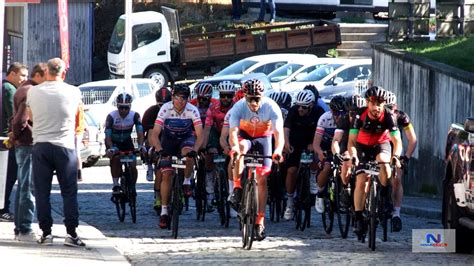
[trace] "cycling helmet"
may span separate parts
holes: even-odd
[[[313,92],[315,100],[316,99],[320,98],[319,97],[319,92],[315,86],[310,84],[308,85],[307,85],[302,89],[304,90],[308,90]]]
[[[243,98],[245,96],[243,90],[243,88],[242,88],[238,90],[237,90],[234,97],[233,101],[236,102]]]
[[[171,101],[171,93],[166,87],[162,87],[162,88],[156,91],[155,96],[156,102],[164,103],[170,101]]]
[[[382,102],[387,102],[389,94],[389,92],[381,87],[373,86],[367,90],[365,94],[365,98],[368,99],[377,101]]]
[[[284,108],[289,109],[291,106],[292,99],[291,95],[288,92],[282,91],[279,94],[279,98],[281,102],[281,106]]]
[[[219,83],[217,87],[220,94],[221,93],[235,93],[236,87],[235,89],[235,84],[231,81],[223,81]]]
[[[175,84],[173,90],[173,95],[181,95],[189,97],[190,95],[190,90],[188,85],[184,84]]]
[[[116,104],[119,105],[131,105],[133,98],[131,95],[126,92],[123,92],[118,95],[116,99]]]
[[[346,110],[351,111],[353,111],[357,109],[358,108],[364,107],[366,105],[366,101],[363,97],[358,94],[354,94],[353,96],[346,98],[345,106]]]
[[[195,89],[195,94],[196,92],[197,97],[211,97],[212,95],[213,88],[212,84],[203,82],[198,84]]]
[[[304,105],[306,106],[314,103],[315,101],[315,96],[312,91],[308,90],[303,90],[297,93],[299,94],[296,95],[295,104],[298,105]]]
[[[245,81],[243,85],[243,89],[244,95],[255,96],[262,96],[264,91],[264,86],[262,82],[260,80],[256,79],[252,79]]]
[[[395,105],[397,103],[397,99],[395,93],[391,92],[388,92],[388,97],[386,103],[388,105]]]
[[[273,91],[275,92],[271,92],[267,97],[268,97],[274,101],[278,104],[279,94],[279,92]]]
[[[346,111],[345,104],[346,101],[344,97],[339,95],[335,96],[330,100],[329,106],[332,111]]]

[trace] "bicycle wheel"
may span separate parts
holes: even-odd
[[[226,224],[227,216],[226,204],[228,193],[228,187],[226,183],[226,179],[225,171],[221,169],[218,169],[218,170],[214,172],[216,177],[217,177],[217,204],[220,221],[221,226]]]
[[[248,235],[248,239],[247,250],[250,250],[255,236],[255,227],[257,214],[258,206],[257,204],[258,200],[257,189],[255,181],[255,179],[251,179],[253,180],[250,183],[250,191],[249,198],[250,198],[249,202],[250,206],[248,214],[248,221],[247,226],[249,234]]]
[[[327,191],[324,196],[324,212],[322,213],[322,217],[323,227],[326,233],[329,234],[332,232],[333,225],[334,221],[334,193],[332,183],[333,182],[332,178],[330,178],[326,191]]]
[[[350,207],[348,202],[345,202],[342,207],[341,203],[341,197],[348,199],[351,195],[347,195],[348,191],[344,190],[342,182],[339,176],[335,178],[337,179],[335,190],[336,207],[336,211],[338,222],[339,229],[341,236],[343,239],[347,238],[351,218]]]
[[[125,214],[125,202],[123,202],[122,197],[122,195],[113,195],[112,198],[112,202],[114,202],[116,209],[117,215],[120,222],[124,222]]]
[[[369,249],[370,247],[373,252],[375,250],[376,230],[377,214],[376,210],[377,206],[377,199],[378,195],[377,186],[376,184],[372,183],[369,194]]]
[[[129,195],[129,204],[130,212],[133,224],[134,223],[136,223],[136,192],[134,187],[132,188],[130,188]]]

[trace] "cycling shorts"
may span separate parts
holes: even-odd
[[[162,141],[162,147],[165,152],[171,156],[180,156],[181,154],[181,150],[186,147],[187,147],[191,149],[194,145],[196,140],[195,136],[190,136],[190,137],[179,140],[170,140]],[[174,170],[171,165],[172,165],[171,157],[167,157],[169,158],[163,158],[160,160],[159,167],[161,171]]]
[[[389,155],[390,156],[392,152],[391,146],[389,142],[385,142],[380,144],[372,145],[367,145],[361,144],[357,142],[356,144],[357,154],[360,163],[365,163],[367,162],[376,160],[376,156],[381,153],[384,153]]]
[[[214,148],[220,151],[221,149],[219,141],[220,135],[214,127],[212,127],[210,131],[210,133],[207,146],[206,147],[207,149]]]
[[[239,137],[239,143],[245,143],[248,148],[249,146],[249,151],[244,151],[244,153],[248,153],[257,152],[261,155],[266,156],[272,156],[272,136],[266,136],[262,137],[252,138],[248,136],[243,136],[242,133]],[[263,160],[263,167],[257,167],[257,173],[261,175],[265,175],[270,173],[272,164],[272,160],[268,158]]]

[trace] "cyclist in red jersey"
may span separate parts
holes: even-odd
[[[208,201],[211,202],[214,198],[214,191],[215,177],[213,173],[214,166],[213,159],[214,155],[225,148],[229,149],[227,145],[225,147],[221,148],[219,141],[219,137],[222,130],[226,113],[230,110],[233,105],[233,100],[235,92],[235,86],[233,82],[229,81],[223,81],[218,84],[217,88],[219,92],[219,102],[211,104],[207,111],[204,130],[204,137],[203,146],[207,151],[205,159],[206,177],[206,190],[208,194]],[[208,204],[208,211],[212,211],[212,205]],[[233,183],[232,179],[228,182],[233,184]]]
[[[402,149],[400,134],[396,122],[390,112],[384,107],[390,93],[381,87],[373,86],[366,91],[365,96],[367,103],[367,107],[359,110],[349,132],[349,136],[348,149],[351,157],[357,167],[359,164],[359,158],[361,163],[373,160],[379,161],[380,170],[379,179],[382,186],[382,193],[387,193],[386,187],[391,176],[391,169],[389,163],[392,161],[400,168],[400,156]],[[356,214],[355,233],[359,235],[363,233],[365,229],[362,214],[364,208],[365,196],[365,185],[368,175],[362,172],[356,176],[356,184],[354,194],[354,205]],[[393,153],[391,147],[389,142],[393,142]]]
[[[211,103],[215,104],[219,102],[217,99],[213,99],[212,96],[213,88],[212,84],[203,82],[196,85],[195,92],[196,98],[190,100],[190,103],[198,108],[202,122],[203,127],[204,126],[208,109],[211,104]]]

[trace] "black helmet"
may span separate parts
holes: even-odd
[[[155,96],[156,102],[164,103],[170,101],[171,101],[171,93],[166,87],[162,87],[162,88],[156,91]]]
[[[243,85],[243,91],[245,95],[254,96],[262,96],[264,91],[264,84],[258,79],[252,79],[245,81]]]
[[[319,92],[315,86],[310,84],[308,85],[307,85],[302,89],[304,90],[308,90],[312,91],[315,97],[316,102],[319,97]]]
[[[333,111],[346,111],[345,104],[346,101],[344,97],[340,95],[337,95],[332,98],[329,104],[330,109]]]
[[[387,102],[390,93],[386,90],[381,87],[373,86],[372,87],[368,89],[365,93],[365,98],[373,101],[386,102]]]
[[[173,90],[173,95],[182,95],[188,97],[190,96],[190,89],[188,85],[184,84],[175,84]]]
[[[116,101],[117,106],[120,105],[131,105],[133,98],[131,95],[125,92],[121,93],[117,96]]]
[[[354,111],[355,110],[358,108],[364,107],[365,105],[366,100],[361,96],[359,94],[355,94],[347,98],[346,99],[345,106],[346,110],[350,111]]]

